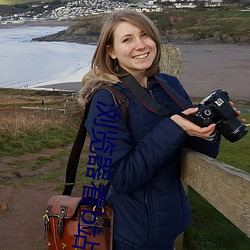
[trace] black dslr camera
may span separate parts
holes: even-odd
[[[239,140],[248,133],[246,126],[238,119],[235,111],[232,107],[229,102],[229,98],[228,93],[219,89],[213,92],[207,97],[201,101],[198,105],[199,110],[194,114],[186,116],[186,114],[184,117],[189,120],[201,127],[205,127],[213,123],[216,123],[216,128],[225,138],[231,142],[235,142]]]

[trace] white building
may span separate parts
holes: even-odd
[[[175,3],[174,6],[176,9],[188,8],[191,9],[198,7],[196,5],[190,2],[191,3]]]

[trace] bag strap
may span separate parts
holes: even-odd
[[[64,191],[63,191],[62,195],[71,195],[75,182],[77,170],[81,154],[85,141],[87,133],[87,131],[84,125],[88,114],[91,101],[93,96],[97,91],[101,89],[105,89],[109,91],[112,95],[115,103],[117,106],[121,105],[121,109],[120,107],[122,114],[123,118],[127,123],[127,113],[128,101],[126,97],[118,91],[113,88],[110,86],[102,86],[97,89],[93,92],[87,105],[86,106],[82,120],[70,154],[67,165]],[[107,185],[109,189],[109,182]]]

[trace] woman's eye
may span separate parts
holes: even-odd
[[[127,43],[131,41],[133,39],[129,38],[125,38],[124,40],[123,38],[123,43]]]

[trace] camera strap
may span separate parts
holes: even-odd
[[[183,109],[181,110],[186,110],[184,109],[195,107],[194,105],[183,97],[171,86],[167,80],[158,76],[154,76],[154,77],[161,86],[165,91],[177,104],[179,106]]]
[[[119,78],[123,84],[130,89],[130,90],[142,104],[144,106],[149,110],[157,114],[168,114],[170,113],[166,106],[161,104],[160,104],[154,100],[152,98],[146,89],[142,87],[140,83],[130,74],[124,70],[120,68],[119,73],[125,75]],[[153,76],[163,89],[177,104],[183,110],[187,109],[189,107],[193,107],[192,104],[185,99],[178,93],[174,89],[168,82],[166,79],[163,79],[159,77]]]
[[[120,78],[121,82],[131,91],[142,104],[144,106],[149,110],[157,114],[169,114],[169,111],[165,105],[160,104],[152,99],[152,98],[145,88],[143,88],[139,82],[130,74],[127,73],[125,76],[121,77]],[[124,72],[123,72],[121,73],[126,73]]]

